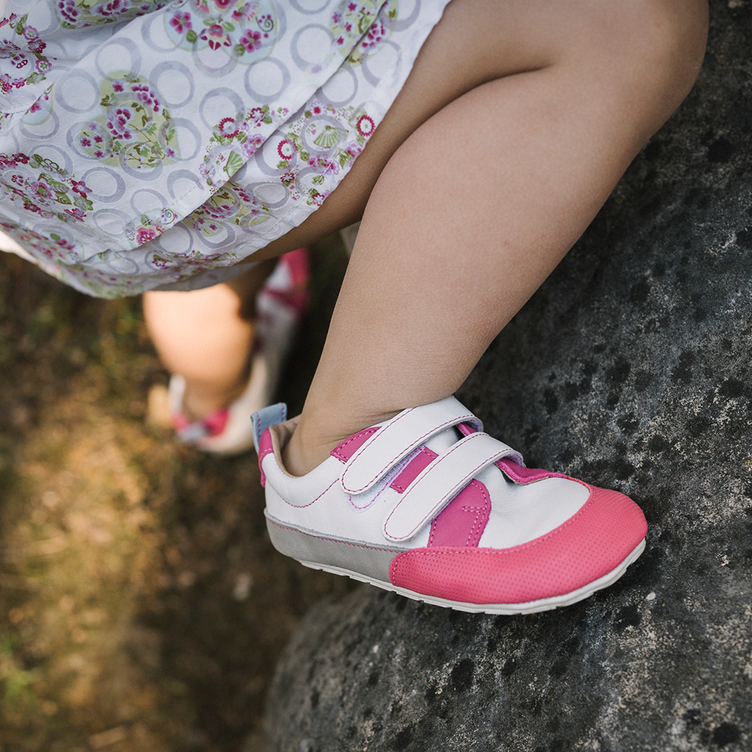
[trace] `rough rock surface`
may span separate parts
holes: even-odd
[[[368,750],[510,752],[752,750],[752,380],[748,375],[752,343],[752,11],[749,0],[711,3],[712,32],[701,80],[681,110],[644,150],[582,241],[490,349],[459,396],[484,419],[488,430],[524,452],[529,464],[551,467],[630,494],[642,505],[650,524],[647,551],[617,585],[571,608],[521,618],[475,616],[423,605],[366,586],[315,608],[305,620],[281,662],[267,702],[270,749],[276,752],[328,752]]]

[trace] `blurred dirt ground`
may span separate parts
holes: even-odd
[[[168,380],[147,339],[138,299],[104,302],[71,291],[12,255],[0,253],[0,752],[103,750],[110,752],[262,752],[263,696],[276,660],[304,612],[320,597],[348,589],[347,581],[308,570],[276,554],[269,543],[263,519],[263,502],[254,454],[234,459],[209,458],[174,442],[169,430],[148,424],[148,393]],[[299,411],[318,356],[346,260],[338,240],[332,239],[316,250],[313,306],[280,392]]]

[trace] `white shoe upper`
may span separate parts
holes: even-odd
[[[563,477],[547,477],[522,484],[513,481],[493,463],[505,456],[521,464],[521,458],[513,449],[480,431],[481,423],[452,396],[438,403],[404,411],[392,420],[378,425],[372,435],[345,462],[334,453],[305,477],[290,476],[282,466],[281,451],[295,427],[295,420],[270,427],[273,451],[260,452],[261,464],[266,480],[267,515],[275,522],[315,534],[399,550],[427,546],[432,521],[473,478],[484,485],[491,499],[491,512],[479,543],[480,547],[507,548],[538,538],[564,523],[583,506],[591,494],[584,483]],[[424,447],[439,456],[403,489],[393,487],[395,480]],[[476,432],[463,436],[457,424],[470,425]]]

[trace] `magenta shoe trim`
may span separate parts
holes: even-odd
[[[266,483],[266,477],[262,466],[263,460],[268,454],[273,454],[274,452],[270,429],[266,429],[261,435],[259,440],[259,444],[257,449],[259,470],[260,470],[260,479],[262,487],[265,487]]]
[[[395,479],[390,487],[400,493],[404,493],[408,487],[418,476],[438,455],[438,454],[424,446],[419,451],[415,456]]]
[[[520,465],[509,458],[502,458],[495,463],[498,468],[508,477],[513,481],[519,484],[526,484],[548,478],[569,478],[564,474],[553,472],[542,469],[528,468]]]
[[[379,430],[378,426],[365,429],[351,436],[332,450],[330,454],[345,464],[355,453],[375,432]]]
[[[490,516],[491,508],[491,500],[485,485],[474,479],[450,502],[434,520],[431,525],[428,547],[477,547]]]

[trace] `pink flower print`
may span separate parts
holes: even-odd
[[[136,234],[136,242],[141,245],[156,237],[158,232],[152,228],[140,227]]]
[[[36,198],[40,199],[44,204],[55,196],[55,194],[52,188],[42,176],[39,181],[33,182],[30,185],[31,191],[35,194]]]
[[[253,120],[255,124],[260,124],[263,120],[266,114],[266,113],[263,109],[259,107],[251,108],[249,115],[249,119]]]
[[[137,100],[150,107],[155,113],[159,113],[159,103],[154,94],[148,86],[143,84],[133,84],[130,88],[135,95]]]
[[[118,80],[119,81],[114,81],[112,84],[113,91],[117,93],[122,93],[124,90],[124,86],[123,82]]]
[[[382,21],[378,20],[371,25],[365,37],[362,42],[362,47],[367,50],[374,48],[386,38],[386,30]]]
[[[344,45],[345,41],[345,40],[343,36],[340,36],[335,40],[336,44],[340,46]]]
[[[21,153],[17,153],[13,155],[13,159],[17,162],[26,165],[29,161],[29,157],[26,155]]]
[[[84,137],[80,139],[80,142],[83,147],[90,147],[92,144],[91,140],[88,137],[84,136]]]
[[[44,51],[46,47],[46,43],[40,38],[29,41],[28,46],[29,50],[36,54],[41,55]]]
[[[98,158],[102,158],[105,156],[103,151],[101,149],[94,151],[94,156]]]
[[[74,25],[77,23],[79,14],[75,4],[75,0],[59,0],[57,6],[60,13],[64,20],[68,22],[69,25]]]
[[[62,238],[55,241],[55,244],[60,247],[67,250],[73,250],[74,246],[72,242]]]
[[[373,132],[375,127],[373,119],[367,115],[362,115],[357,122],[356,127],[361,136],[368,138]]]
[[[295,181],[295,174],[291,172],[287,172],[281,176],[281,183],[288,185]]]
[[[320,166],[322,167],[325,174],[335,174],[339,172],[339,168],[336,163],[328,160],[320,160]]]
[[[246,52],[250,53],[261,47],[261,33],[252,29],[248,29],[239,40],[240,45],[244,48]]]
[[[205,212],[210,218],[220,219],[228,217],[232,214],[232,206],[229,204],[214,205],[210,203],[205,206]]]
[[[201,39],[208,42],[209,47],[213,50],[217,50],[222,46],[230,46],[230,41],[223,27],[219,24],[213,24],[200,34]]]
[[[254,10],[250,3],[246,3],[241,7],[235,9],[232,14],[232,19],[237,22],[242,20],[246,20],[248,21],[252,20],[255,14]]]
[[[76,220],[83,221],[85,217],[85,213],[79,208],[66,208],[65,212]]]
[[[92,13],[105,17],[116,17],[121,15],[128,10],[128,3],[124,0],[109,0],[109,1],[93,8]]]
[[[349,2],[348,9],[349,11],[354,12],[357,8],[357,4],[352,2],[350,4]]]
[[[290,160],[294,156],[295,150],[292,144],[286,139],[283,139],[279,144],[277,148],[278,153],[280,157],[284,160]]]
[[[111,117],[106,123],[107,127],[115,137],[130,140],[132,135],[128,127],[128,123],[132,117],[130,109],[126,107],[116,109],[115,117]]]
[[[231,138],[238,135],[239,131],[236,122],[233,118],[227,117],[221,120],[217,127],[221,135],[226,138]]]
[[[72,178],[71,179],[71,183],[73,192],[78,194],[82,196],[83,198],[87,198],[87,195],[90,190],[85,184],[84,181],[78,181]]]
[[[52,66],[46,58],[37,59],[35,66],[36,70],[41,74],[45,74],[51,70]]]
[[[249,139],[241,145],[241,149],[243,156],[248,158],[253,155],[262,144],[263,140],[261,136],[255,135]]]
[[[39,102],[38,100],[33,103],[29,109],[29,112],[33,113],[41,110],[41,105],[40,107]]]
[[[170,20],[170,25],[174,27],[177,32],[181,34],[184,32],[192,29],[192,22],[190,13],[177,11]]]

